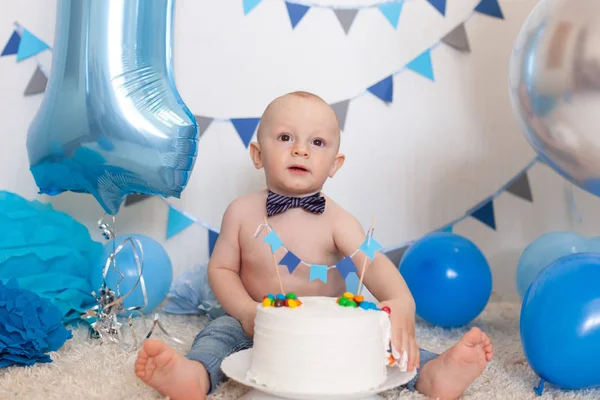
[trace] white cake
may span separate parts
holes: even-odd
[[[335,298],[323,297],[302,297],[302,305],[298,308],[258,306],[254,330],[254,341],[251,366],[248,372],[248,378],[256,383],[270,388],[296,393],[333,394],[356,393],[376,388],[386,380],[387,374],[386,367],[387,351],[389,343],[389,318],[385,312],[378,310],[366,310],[358,308],[343,307],[337,304]]]

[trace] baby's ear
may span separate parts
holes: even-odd
[[[250,155],[256,169],[261,169],[263,166],[262,160],[262,156],[259,143],[253,141],[250,145]]]
[[[329,177],[332,178],[343,165],[345,160],[345,155],[341,154],[337,154],[331,167],[329,173]]]

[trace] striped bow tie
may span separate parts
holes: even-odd
[[[269,191],[266,204],[267,214],[269,216],[275,215],[286,211],[291,208],[300,207],[309,212],[316,214],[321,214],[324,212],[325,208],[326,199],[320,195],[320,193],[305,197],[289,197],[277,194]]]

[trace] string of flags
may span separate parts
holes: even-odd
[[[330,103],[337,115],[341,129],[345,131],[345,125],[351,101],[368,94],[377,97],[385,103],[394,103],[394,77],[400,73],[409,70],[435,83],[435,76],[432,62],[431,53],[434,48],[442,43],[464,53],[470,53],[471,50],[465,24],[477,13],[497,18],[504,19],[502,11],[497,0],[481,0],[470,15],[432,46],[419,54],[408,63],[353,97]],[[17,54],[17,61],[30,57],[51,48],[20,25],[16,24],[15,30],[2,52],[2,56]],[[231,123],[245,147],[248,148],[260,121],[260,117],[228,118],[219,118],[199,114],[195,115],[199,128],[199,138],[216,122]],[[31,78],[25,92],[26,96],[44,92],[47,84],[47,75],[38,61],[38,66]],[[371,7],[376,7],[395,21],[400,14],[404,1],[393,1]],[[298,7],[316,7],[316,5],[307,6],[287,1],[294,12],[294,20],[299,22],[300,14]],[[249,12],[260,4],[263,0],[243,0],[245,9]],[[433,5],[445,9],[446,0],[417,0],[428,1]],[[343,14],[351,11],[357,11],[358,7],[351,9],[333,9],[339,13]]]
[[[409,70],[435,83],[435,77],[431,54],[432,50],[440,44],[444,44],[464,53],[470,53],[471,49],[465,25],[476,13],[502,19],[504,17],[497,0],[481,0],[469,16],[449,32],[436,43],[418,55],[408,63],[384,78],[370,86],[362,92],[352,97],[329,104],[336,113],[342,130],[344,130],[350,104],[354,100],[368,94],[373,95],[388,104],[393,103],[394,85],[394,76]],[[195,115],[199,128],[200,135],[204,134],[211,125],[216,122],[231,123],[245,147],[248,148],[260,121],[260,117],[232,118],[218,118],[202,115]],[[393,7],[404,2],[388,3],[377,7]],[[348,11],[344,9],[335,11]],[[261,2],[257,1],[255,6]]]
[[[335,265],[331,265],[311,264],[303,261],[285,246],[272,227],[262,224],[257,231],[254,237],[258,237],[262,230],[266,227],[269,231],[262,240],[269,245],[274,255],[279,249],[284,249],[286,253],[284,257],[279,261],[278,265],[287,267],[291,275],[300,264],[304,265],[310,268],[309,273],[309,281],[320,280],[327,284],[327,277],[329,269],[336,269],[345,280],[351,272],[357,274],[358,270],[352,259],[359,251],[363,252],[369,259],[373,260],[376,253],[383,248],[373,237],[373,229],[369,230],[366,238],[358,249],[350,255],[345,257]]]
[[[16,60],[19,62],[36,55],[45,50],[49,50],[50,46],[26,29],[17,26],[9,39],[0,56],[17,55]]]
[[[465,25],[476,13],[500,19],[504,19],[498,0],[481,0],[470,15],[432,46],[419,54],[408,63],[384,78],[370,86],[362,92],[352,97],[340,101],[329,103],[336,113],[342,130],[344,130],[349,108],[351,101],[368,94],[373,95],[388,104],[393,103],[394,85],[394,77],[402,72],[409,70],[435,83],[435,77],[431,54],[432,50],[442,43],[461,52],[470,53],[471,49]],[[245,147],[248,148],[260,121],[260,117],[236,118],[221,119],[203,115],[195,115],[201,135],[215,122],[223,122],[232,124]],[[387,16],[399,17],[403,1],[385,3],[376,7],[382,7]],[[255,8],[262,0],[247,0]],[[441,5],[443,0],[430,0],[435,4]],[[349,9],[334,9],[334,12],[347,12]],[[293,17],[295,22],[299,17],[298,11]]]
[[[15,23],[15,28],[5,46],[0,54],[1,57],[16,55],[16,61],[19,62],[34,57],[47,50],[51,51],[50,46],[28,30]],[[45,92],[48,80],[47,74],[39,61],[37,61],[37,67],[32,75],[24,92],[24,96],[29,96]]]
[[[533,204],[533,197],[528,173],[531,168],[541,161],[537,157],[531,161],[502,187],[470,209],[464,215],[430,232],[453,232],[454,226],[470,217],[477,220],[495,231],[497,227],[494,206],[494,200],[504,193],[508,193]],[[324,280],[323,276],[329,269],[336,268],[345,279],[350,278],[352,273],[357,271],[351,259],[356,252],[332,266],[315,265],[303,261],[288,249],[284,245],[273,230],[263,240],[269,244],[274,252],[283,247],[287,253],[278,264],[287,267],[291,273],[301,264],[311,268],[311,274],[315,279]],[[161,198],[169,208],[166,232],[166,238],[169,239],[187,229],[194,224],[198,225],[208,230],[208,240],[209,258],[212,253],[219,234],[219,230],[183,211]],[[390,258],[394,264],[398,265],[405,251],[415,240],[410,240],[388,248],[383,248],[378,242],[371,238],[370,244],[363,244],[360,249],[372,259],[376,251],[380,251]],[[125,208],[150,197],[143,195],[134,195],[128,197],[125,203]]]
[[[408,0],[393,0],[382,3],[364,6],[334,6],[311,3],[305,1],[299,2],[292,0],[284,0],[285,5],[292,29],[294,30],[312,8],[324,8],[332,10],[345,33],[348,34],[360,10],[377,9],[393,28],[397,30],[399,21],[403,8],[407,2],[413,2]],[[475,9],[478,12],[498,18],[504,19],[498,0],[481,0]],[[445,17],[446,11],[447,0],[420,0],[428,3],[440,14]],[[264,0],[242,0],[242,3],[244,15],[248,15],[261,4]]]

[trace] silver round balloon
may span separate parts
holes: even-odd
[[[524,24],[517,39],[511,58],[509,76],[510,92],[514,110],[524,130],[526,137],[541,159],[570,181],[596,195],[600,195],[600,0],[541,0]]]

